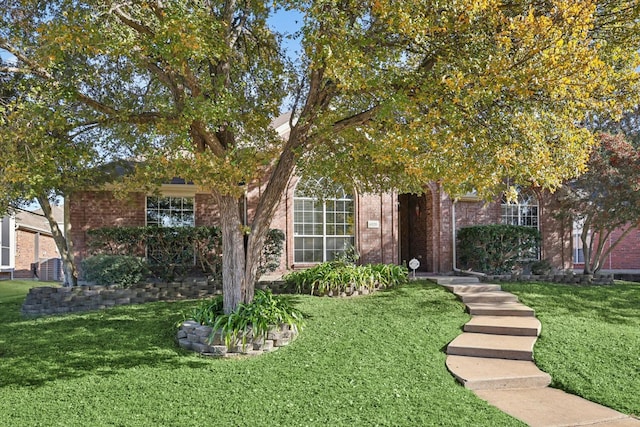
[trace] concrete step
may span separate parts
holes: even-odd
[[[465,276],[433,276],[431,277],[427,277],[426,279],[440,285],[465,284],[470,284],[479,283],[479,278],[470,276],[469,277]]]
[[[501,291],[501,286],[496,284],[488,284],[479,283],[475,284],[463,284],[465,285],[457,284],[449,284],[441,285],[453,293],[466,292],[470,293],[473,292],[499,291]]]
[[[623,427],[640,426],[640,421],[629,416],[576,396],[549,387],[532,389],[510,390],[478,390],[474,392],[490,404],[533,427],[552,426],[612,426]]]
[[[473,316],[471,320],[464,325],[463,332],[490,334],[520,336],[539,336],[541,329],[541,323],[536,317],[508,316]]]
[[[501,316],[535,316],[534,310],[523,304],[516,302],[508,302],[506,303],[466,303],[468,313],[472,315]]]
[[[472,390],[537,388],[549,386],[551,380],[550,375],[538,369],[534,363],[529,361],[474,357],[451,355],[446,358],[446,365],[449,370],[464,387]]]
[[[447,351],[447,355],[455,355],[477,357],[533,361],[533,347],[538,337],[498,335],[464,332],[448,344]]]
[[[511,293],[502,291],[485,291],[483,292],[456,292],[455,294],[462,302],[467,303],[497,303],[518,302],[518,297]]]

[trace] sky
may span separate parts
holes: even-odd
[[[269,26],[274,30],[279,32],[285,36],[283,44],[290,58],[295,59],[299,56],[300,42],[300,38],[293,38],[295,32],[299,30],[302,25],[303,16],[297,11],[292,11],[278,10],[268,21]]]

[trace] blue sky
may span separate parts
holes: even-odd
[[[285,39],[283,43],[291,58],[294,59],[298,56],[297,52],[300,46],[299,39],[288,38],[285,36],[291,36],[302,26],[302,15],[297,11],[278,10],[268,21],[270,27],[284,35]],[[15,58],[4,50],[0,48],[0,57],[5,61],[10,61]]]

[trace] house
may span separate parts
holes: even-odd
[[[488,204],[471,194],[453,201],[436,182],[425,184],[423,195],[386,193],[382,194],[356,194],[336,187],[320,201],[312,197],[306,189],[310,186],[328,184],[323,181],[292,177],[281,200],[270,227],[284,231],[286,238],[279,270],[302,268],[332,259],[352,245],[359,251],[361,263],[406,263],[414,258],[420,261],[419,271],[434,273],[447,273],[456,270],[456,233],[460,228],[471,225],[503,223],[531,226],[539,229],[543,237],[539,257],[549,260],[555,268],[564,270],[574,268],[572,226],[554,217],[554,196],[546,192],[523,192],[517,203],[508,203],[502,199]],[[157,225],[162,226],[196,226],[217,224],[217,210],[212,196],[196,186],[179,179],[174,179],[160,188],[160,196],[142,193],[132,193],[124,200],[116,199],[110,190],[99,190],[77,192],[68,198],[71,222],[71,235],[77,261],[89,255],[87,232],[92,229],[104,227]],[[246,224],[250,223],[264,183],[254,182],[248,184],[243,207]],[[274,121],[274,128],[285,138],[288,132],[288,115]]]
[[[14,209],[12,213],[0,218],[0,278],[5,279],[9,278],[22,279],[39,279],[45,281],[62,281],[62,275],[60,255],[52,235],[49,224],[41,210],[31,211],[20,209]],[[63,218],[62,207],[52,206],[54,216],[62,229]]]
[[[621,278],[640,278],[640,227],[630,225],[625,227],[614,230],[604,244],[605,252],[616,242],[620,241],[605,259],[602,266],[601,272],[606,273],[613,274]],[[584,255],[582,247],[583,245],[580,236],[583,228],[574,225],[573,236],[573,251],[574,269],[579,272],[583,270],[584,266]],[[623,236],[629,227],[633,228],[628,233]]]

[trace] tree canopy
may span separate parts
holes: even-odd
[[[484,195],[503,188],[505,176],[515,182],[554,188],[583,170],[595,138],[592,133],[581,125],[587,112],[619,113],[638,93],[639,6],[634,0],[471,1],[379,0],[248,1],[226,0],[171,1],[9,0],[0,15],[0,47],[18,58],[15,64],[0,66],[2,73],[21,73],[29,77],[30,94],[17,100],[14,114],[42,117],[38,124],[73,141],[91,136],[96,142],[117,141],[108,154],[142,157],[135,180],[147,183],[178,175],[210,190],[219,202],[224,245],[225,307],[252,299],[255,266],[271,217],[292,173],[325,175],[363,191],[397,190],[419,192],[427,181],[439,180],[452,195],[475,189]],[[283,9],[298,10],[303,18],[298,34],[301,45],[300,57],[291,59],[283,51],[283,34],[268,26],[268,17]],[[236,206],[242,189],[238,182],[266,181],[245,248]],[[287,140],[280,139],[269,125],[288,96],[292,101],[291,131]],[[41,155],[37,164],[44,172],[53,160]],[[30,135],[27,125],[17,120],[22,138]],[[2,144],[14,144],[14,138],[3,139]],[[44,95],[44,104],[33,101]]]
[[[597,273],[601,268],[606,258],[628,233],[640,227],[640,148],[635,147],[620,134],[616,135],[602,134],[600,146],[591,153],[587,172],[566,184],[560,193],[561,208],[560,213],[569,215],[573,220],[582,225],[581,239],[583,244],[585,274]],[[621,231],[615,240],[610,239],[617,228]]]

